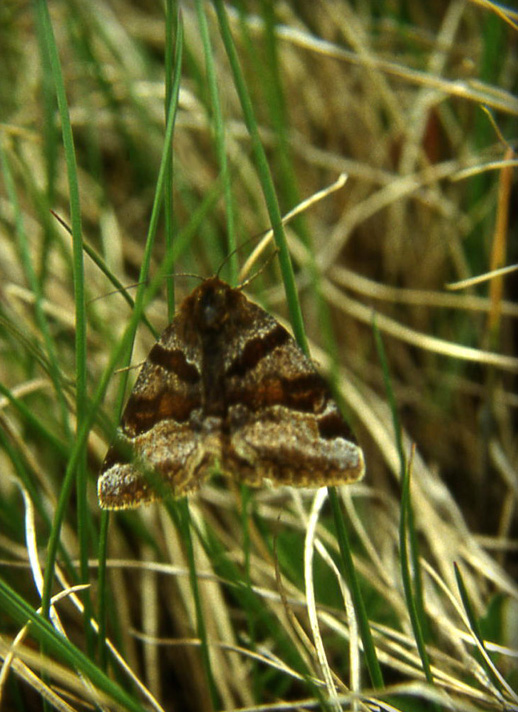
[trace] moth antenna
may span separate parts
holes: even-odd
[[[238,291],[243,289],[260,275],[277,254],[279,250],[276,246],[271,254],[267,258],[263,264],[259,268],[259,269],[237,287]]]
[[[268,233],[271,229],[268,229],[257,234],[252,236],[238,245],[229,253],[225,257],[219,267],[217,271],[215,276],[219,278],[220,273],[224,266],[226,265],[230,258],[240,250],[247,246],[249,243],[257,240]]]
[[[220,272],[230,259],[231,257],[237,253],[239,249],[241,249],[243,245],[240,245],[236,247],[232,251],[225,256],[218,269],[215,276],[219,278]]]
[[[142,361],[142,362],[117,369],[113,372],[116,374],[124,373],[133,370],[141,368],[144,365],[145,361]]]
[[[148,283],[149,280],[142,281],[127,285],[111,291],[88,300],[88,304],[91,304],[101,299],[117,294],[124,294],[127,290],[139,287],[140,285]],[[204,278],[197,274],[193,273],[172,273],[164,276],[169,279],[170,277],[177,278],[183,277],[194,278],[202,282]]]
[[[60,217],[58,213],[57,213],[52,209],[50,209],[50,212],[56,219],[65,230],[71,235],[72,235],[72,230],[70,226],[66,223],[64,219]]]
[[[146,282],[137,282],[111,291],[97,296],[90,299],[87,303],[89,305],[97,301],[116,294],[124,294],[127,290],[132,289],[137,287],[142,284]]]
[[[170,277],[177,278],[184,277],[193,278],[199,280],[201,283],[204,279],[201,275],[194,273],[187,273],[181,272],[183,273],[173,273],[165,275],[166,278],[172,278]]]

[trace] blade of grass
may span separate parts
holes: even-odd
[[[43,337],[46,353],[46,359],[49,369],[49,373],[57,398],[63,430],[67,438],[71,437],[71,430],[66,402],[61,387],[62,380],[59,371],[56,350],[42,305],[43,294],[41,281],[37,278],[25,229],[7,152],[4,147],[4,142],[0,140],[0,164],[9,201],[13,209],[15,217],[15,232],[26,279],[35,298],[34,308],[37,326]]]
[[[165,135],[165,150],[162,157],[155,194],[139,281],[139,285],[133,313],[123,338],[115,349],[107,369],[103,376],[75,441],[71,454],[57,506],[54,518],[53,528],[48,542],[47,563],[45,570],[45,581],[42,605],[45,604],[44,609],[48,612],[54,574],[53,570],[60,531],[72,484],[72,477],[80,461],[82,455],[79,449],[85,446],[89,430],[93,423],[115,365],[119,362],[122,356],[128,361],[136,329],[144,308],[145,284],[149,271],[152,249],[157,228],[162,198],[166,166],[171,149],[175,115],[175,111],[170,110]]]
[[[178,529],[186,548],[186,554],[189,565],[189,574],[196,614],[197,633],[201,641],[201,649],[203,664],[209,688],[209,693],[213,710],[220,709],[220,701],[212,669],[206,628],[198,582],[192,537],[192,523],[187,497],[175,503],[171,498],[167,496],[165,503],[169,516]]]
[[[128,365],[137,326],[144,310],[144,301],[146,282],[150,266],[152,249],[157,228],[161,202],[164,195],[164,190],[170,158],[178,96],[178,91],[173,91],[167,116],[164,148],[156,187],[154,201],[148,231],[144,256],[140,274],[137,296],[135,300],[133,313],[122,340],[116,348],[110,362],[110,370],[106,370],[92,405],[90,423],[93,422],[96,410],[102,399],[113,369],[122,355]],[[100,631],[104,638],[106,630],[106,582],[105,571],[101,571],[102,577],[99,583],[102,587],[99,593],[99,608],[98,613],[100,624]],[[104,521],[101,525],[101,536],[98,553],[100,568],[104,569],[106,562],[108,523]],[[120,416],[127,378],[127,371],[121,381],[118,411]],[[172,262],[178,250],[170,249],[169,254]],[[181,23],[178,23],[178,32],[181,37]],[[99,643],[104,650],[104,639]],[[177,40],[181,49],[181,39]]]
[[[220,170],[220,175],[223,185],[224,196],[227,220],[227,234],[230,270],[231,274],[230,283],[236,285],[238,277],[238,269],[235,234],[234,206],[232,196],[230,174],[226,151],[225,130],[214,63],[214,54],[211,44],[204,4],[200,0],[196,0],[195,4],[196,8],[199,29],[203,45],[207,79],[207,85],[209,89],[212,109],[216,148]]]
[[[402,486],[400,524],[400,548],[402,579],[408,610],[417,647],[427,682],[433,686],[434,682],[425,641],[427,626],[426,616],[422,599],[422,592],[416,534],[413,521],[410,492],[411,474],[411,461],[405,471]],[[412,568],[414,572],[414,586],[412,586]],[[408,554],[407,542],[410,550],[410,558]],[[412,560],[412,567],[409,565]]]
[[[301,201],[296,174],[293,164],[287,127],[289,123],[282,81],[282,70],[278,55],[276,25],[275,6],[266,0],[262,0],[261,4],[264,21],[265,53],[267,68],[264,72],[264,83],[266,95],[266,103],[277,138],[273,147],[277,160],[279,177],[278,184],[284,192],[289,205],[300,205]],[[320,271],[315,259],[311,234],[307,227],[305,217],[303,213],[293,218],[293,226],[298,231],[307,250],[308,260],[306,265],[311,281],[311,287],[317,311],[322,343],[330,358],[329,380],[336,400],[341,400],[337,386],[339,378],[339,350],[329,306],[322,294]],[[254,43],[249,41],[246,46],[257,56]],[[341,411],[344,404],[340,402]]]
[[[111,680],[94,664],[92,660],[62,635],[55,630],[46,618],[44,618],[35,611],[6,583],[0,577],[0,607],[4,614],[8,616],[20,626],[24,626],[27,622],[31,620],[31,635],[53,655],[85,674],[95,686],[104,692],[125,708],[134,712],[144,712],[144,707],[130,697],[128,693]]]
[[[165,97],[166,125],[169,117],[168,112],[174,109],[175,113],[178,102],[182,68],[183,46],[183,25],[181,21],[180,8],[177,9],[176,36],[175,50],[173,55],[173,39],[174,35],[173,20],[173,0],[167,0],[165,11],[166,44],[165,49]],[[164,209],[166,252],[172,250],[173,236],[173,171],[174,154],[171,150],[165,167],[164,184]],[[174,280],[169,277],[166,281],[169,321],[173,318],[175,306],[174,289]]]
[[[343,571],[351,594],[365,655],[365,659],[372,685],[378,689],[382,688],[384,683],[371,632],[365,605],[353,561],[346,526],[336,491],[334,487],[328,487],[328,493],[333,515],[340,551]]]
[[[59,142],[59,128],[55,119],[54,85],[51,72],[49,56],[46,50],[44,34],[40,23],[35,22],[39,57],[41,68],[41,97],[43,105],[43,118],[42,122],[43,138],[43,153],[45,160],[46,179],[45,183],[45,194],[47,205],[53,205],[55,201]],[[49,274],[49,258],[52,252],[49,248],[52,240],[52,230],[44,220],[44,242],[41,254],[39,267],[37,271],[40,276],[42,288]]]
[[[505,266],[506,256],[508,249],[509,227],[509,218],[513,171],[510,165],[502,167],[499,180],[496,222],[491,250],[490,271],[494,271]],[[501,322],[501,316],[503,296],[503,276],[495,276],[490,283],[490,296],[491,309],[489,315],[487,327],[487,343],[492,350],[498,350],[500,346],[499,341]],[[514,157],[514,150],[509,146],[506,151],[505,158],[509,160]]]
[[[256,162],[259,178],[269,214],[276,244],[279,251],[279,262],[283,278],[290,319],[296,340],[305,353],[309,355],[309,350],[302,317],[290,254],[283,228],[281,215],[273,183],[265,152],[261,140],[252,104],[233,41],[223,0],[215,0],[214,5],[218,19],[220,32],[232,71],[235,85],[240,101],[244,118],[251,140],[252,148]]]
[[[499,693],[502,694],[504,689],[516,706],[518,702],[518,696],[500,675],[497,670],[488,652],[466,587],[458,564],[454,561],[454,570],[461,598],[471,629],[470,631],[473,635],[480,653],[482,664],[487,674]]]
[[[275,164],[275,174],[278,178],[279,190],[283,190],[285,205],[291,206],[300,204],[301,200],[296,171],[293,164],[291,147],[289,137],[290,120],[286,106],[286,100],[283,84],[283,72],[282,61],[279,56],[277,26],[276,5],[268,0],[261,0],[261,9],[264,20],[264,51],[259,58],[257,43],[249,42],[248,45],[253,53],[256,63],[266,61],[266,68],[260,70],[263,78],[261,87],[264,86],[266,110],[268,110],[276,137],[273,147]],[[299,231],[305,246],[311,246],[311,235],[306,226],[304,216],[300,215],[293,220],[294,228]]]
[[[426,632],[428,628],[424,606],[417,539],[413,518],[410,493],[410,475],[411,469],[407,465],[403,445],[402,432],[386,355],[381,335],[374,317],[373,322],[373,329],[378,357],[381,364],[387,398],[390,406],[400,462],[400,473],[402,488],[400,522],[400,549],[402,576],[403,585],[413,632],[427,682],[432,685],[434,684],[429,658],[425,643]],[[407,540],[410,550],[411,568],[408,554]],[[411,567],[414,573],[413,586],[412,582]]]
[[[120,362],[121,357],[128,352],[132,342],[135,327],[139,314],[135,312],[125,331],[123,337],[116,346],[95,393],[85,419],[72,447],[54,515],[53,525],[50,534],[47,547],[47,562],[45,570],[44,585],[42,603],[45,602],[48,610],[54,576],[54,566],[59,540],[60,531],[73,483],[77,465],[82,455],[82,451],[85,446],[91,427],[96,419],[109,382],[116,364]]]
[[[181,55],[183,37],[181,20],[177,25],[176,67],[167,116],[167,125],[165,143],[165,149],[162,159],[148,235],[145,255],[140,276],[141,280],[147,276],[151,254],[150,250],[154,240],[161,198],[171,169],[170,158],[172,139],[172,135],[178,100],[181,65],[179,59]],[[190,577],[196,609],[198,633],[202,642],[202,655],[209,685],[210,694],[214,708],[218,708],[218,699],[217,690],[212,672],[204,618],[197,584],[196,569],[189,524],[190,520],[188,511],[181,509],[182,515],[179,519],[173,516],[174,509],[171,504],[168,508],[177,526],[181,526],[184,541],[186,542],[190,573]],[[162,266],[167,265],[168,270],[172,265],[174,258],[183,244],[180,238],[174,246],[171,242]],[[135,303],[135,313],[143,311],[145,290],[141,289],[138,294]],[[103,541],[98,555],[105,563],[106,557],[106,540]],[[163,279],[163,274],[159,274],[155,280],[154,284],[160,284]],[[147,299],[151,298],[152,290],[148,290]],[[107,535],[107,526],[103,528],[105,538]],[[105,590],[101,599],[105,602]],[[102,580],[104,588],[106,579]],[[104,613],[100,610],[100,614],[104,617]]]
[[[107,668],[107,648],[106,644],[108,608],[107,604],[106,587],[106,570],[107,550],[109,519],[109,513],[106,511],[101,511],[100,524],[98,554],[98,573],[97,577],[98,597],[97,617],[98,621],[98,661],[100,669],[106,672]]]
[[[295,336],[299,345],[308,355],[309,349],[305,333],[290,256],[282,225],[282,221],[265,153],[262,145],[249,94],[240,67],[222,0],[214,0],[221,34],[233,73],[235,83],[247,127],[250,134],[262,188],[264,193],[277,246],[279,250],[279,260],[283,277],[290,317]],[[346,532],[335,491],[329,487],[329,494],[339,538],[340,548],[358,618],[366,655],[366,659],[373,685],[377,687],[383,686],[383,680],[376,654],[361,593],[355,572]]]
[[[191,243],[193,238],[199,231],[200,226],[206,218],[219,198],[221,191],[221,184],[218,180],[207,193],[199,207],[192,215],[189,224],[178,233],[172,249],[164,257],[149,284],[146,290],[144,301],[144,307],[155,297],[163,283],[164,279],[170,272],[175,262]]]
[[[83,239],[83,248],[85,252],[95,264],[110,281],[126,302],[133,310],[134,307],[134,301],[128,293],[127,289],[106,265],[105,261],[91,245]],[[141,318],[143,322],[156,340],[158,338],[158,334],[145,315],[144,313]],[[64,229],[71,235],[71,230],[64,220],[55,212],[51,210],[52,214]]]
[[[130,323],[131,343],[124,359],[124,365],[128,366],[132,348],[134,335],[144,309],[144,300],[146,293],[146,285],[149,274],[152,253],[156,236],[161,207],[164,194],[164,187],[172,150],[173,135],[177,111],[178,93],[171,95],[171,105],[166,113],[167,119],[164,140],[164,145],[150,218],[138,284],[134,310]],[[121,380],[118,412],[120,417],[127,380],[128,372],[124,371]],[[178,34],[181,38],[181,21],[178,25]],[[175,251],[171,249],[169,254],[175,254]],[[178,40],[181,48],[181,40]]]
[[[80,202],[74,142],[63,75],[47,4],[42,0],[37,0],[36,7],[37,19],[50,61],[50,69],[53,80],[61,123],[68,182],[73,246],[73,273],[75,305],[75,339],[76,435],[85,421],[87,408],[86,371],[87,345],[86,338],[86,308]],[[81,580],[87,584],[89,578],[89,542],[90,520],[87,498],[86,461],[86,448],[83,449],[77,462],[77,506]],[[84,618],[88,651],[92,656],[94,651],[93,632],[89,624],[92,614],[92,605],[89,589],[84,594]],[[48,617],[50,598],[42,600],[43,614]]]

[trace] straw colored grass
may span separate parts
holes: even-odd
[[[513,710],[518,708],[517,461],[516,420],[516,289],[511,264],[518,262],[512,222],[516,128],[516,14],[488,2],[372,3],[333,2],[309,3],[181,4],[179,35],[175,5],[167,21],[158,3],[64,3],[48,2],[54,39],[44,21],[44,2],[1,8],[0,243],[0,648],[0,709],[40,710],[44,698],[52,709],[218,710],[351,709]],[[95,479],[136,371],[124,366],[141,363],[173,312],[173,289],[178,300],[199,282],[183,273],[211,276],[223,265],[221,276],[234,283],[251,254],[249,295],[308,340],[313,357],[330,380],[366,454],[365,480],[337,490],[338,501],[325,490],[266,489],[250,491],[216,477],[185,503],[159,504],[128,513],[102,514],[96,500]],[[339,543],[338,502],[376,655],[370,658],[354,588]],[[41,52],[46,45],[57,49],[67,102],[57,107],[58,68]],[[164,147],[166,83],[174,124],[170,164]],[[314,196],[285,226],[285,244],[276,218]],[[222,27],[226,15],[239,66],[233,65]],[[159,174],[166,188],[162,211],[155,193]],[[273,223],[275,231],[256,256],[254,250]],[[49,619],[35,612],[54,596]],[[247,116],[238,71],[252,103]],[[493,271],[486,281],[450,286]],[[75,149],[67,146],[67,106]],[[127,304],[116,284],[131,287]],[[49,210],[71,225],[73,238]],[[166,26],[174,39],[167,48]]]

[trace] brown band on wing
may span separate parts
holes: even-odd
[[[328,390],[326,384],[317,373],[301,374],[291,379],[283,378],[276,378],[264,379],[252,388],[237,388],[232,391],[227,392],[228,405],[243,404],[251,410],[256,411],[266,407],[281,405],[296,411],[315,413],[322,412],[328,397]]]
[[[164,347],[159,343],[155,343],[149,354],[148,360],[152,363],[160,366],[166,370],[174,373],[182,381],[192,384],[197,383],[200,379],[198,368],[187,360],[183,352],[179,349],[168,349]]]
[[[291,408],[306,412],[317,412],[322,410],[326,398],[328,394],[328,389],[322,378],[316,373],[303,374],[290,379],[283,379],[283,385],[285,389],[287,403]]]
[[[324,416],[322,416],[317,420],[319,433],[323,439],[330,440],[339,437],[355,442],[355,439],[350,428],[338,412],[331,412]]]
[[[122,425],[124,433],[130,437],[134,437],[148,431],[163,420],[172,420],[178,423],[186,422],[192,411],[200,406],[201,401],[199,395],[186,396],[177,392],[163,391],[150,399],[135,393],[130,397],[123,415]]]
[[[242,376],[248,371],[252,369],[267,355],[276,348],[284,344],[290,337],[287,331],[278,323],[271,331],[263,335],[250,338],[247,342],[242,352],[231,364],[228,368],[225,375],[228,377],[238,376]]]

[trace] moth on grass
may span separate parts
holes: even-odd
[[[197,490],[215,469],[247,485],[258,486],[269,479],[273,484],[309,487],[337,485],[358,480],[364,475],[364,459],[323,378],[286,329],[274,318],[244,295],[240,288],[233,288],[216,276],[206,279],[182,301],[172,321],[152,348],[140,372],[123,414],[118,440],[110,448],[104,461],[98,483],[100,507],[107,509],[133,508],[157,499],[166,488],[176,498]],[[159,488],[147,472],[151,470],[160,479]]]

